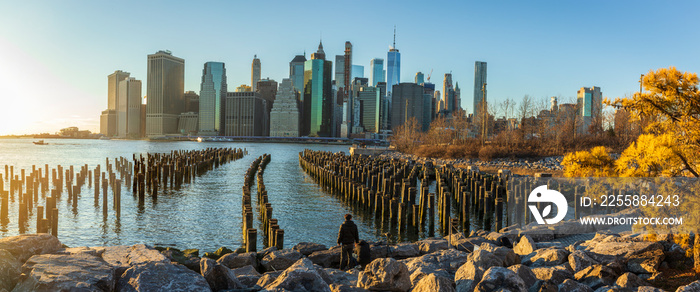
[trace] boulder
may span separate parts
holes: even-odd
[[[225,255],[233,252],[234,251],[226,247],[220,247],[220,248],[213,252],[207,252],[204,254],[204,258],[205,257],[216,260]]]
[[[20,269],[22,265],[8,250],[0,249],[0,291],[3,289],[7,291],[11,291],[17,282],[21,273]]]
[[[234,269],[232,270],[241,284],[246,287],[251,287],[255,285],[261,277],[261,275],[252,265],[248,265],[240,268]]]
[[[385,244],[371,244],[370,247],[370,256],[372,260],[379,258],[383,258],[388,257],[389,252],[391,247]]]
[[[475,290],[480,292],[497,291],[526,291],[527,288],[523,280],[512,271],[503,267],[490,267],[484,274],[480,282],[476,285]]]
[[[94,248],[102,257],[109,264],[116,268],[117,276],[121,275],[127,269],[133,266],[149,263],[170,263],[170,260],[164,255],[157,250],[149,246],[141,244],[130,246],[118,246],[96,247]]]
[[[568,255],[568,260],[569,264],[574,273],[578,272],[590,266],[595,265],[600,263],[588,255],[588,253],[580,250],[576,250]]]
[[[508,268],[521,278],[527,287],[530,287],[534,285],[538,280],[534,273],[533,273],[529,267],[519,264],[518,265],[514,265],[509,267]]]
[[[548,281],[537,280],[533,286],[529,287],[528,291],[531,292],[558,292],[558,287],[555,283]]]
[[[662,263],[665,258],[663,249],[653,249],[637,254],[631,255],[627,260],[627,270],[634,273],[647,273],[652,274],[658,272],[659,265]]]
[[[695,292],[700,291],[700,280],[698,280],[686,285],[678,287],[676,291],[674,292]],[[696,241],[696,245],[698,243],[697,239]],[[696,235],[696,238],[698,238],[698,235]]]
[[[502,266],[506,267],[517,264],[521,263],[520,257],[511,249],[506,247],[502,247],[496,246],[490,243],[485,242],[480,245],[480,249],[482,249],[490,252],[498,258],[502,259],[503,263]]]
[[[211,291],[209,285],[204,277],[181,265],[175,265],[167,263],[155,262],[143,264],[133,266],[126,270],[117,283],[117,291],[129,292],[136,291],[164,291],[203,291],[201,292]]]
[[[445,250],[449,248],[448,241],[442,238],[429,238],[417,242],[419,245],[419,250],[420,254],[427,254],[442,250]]]
[[[55,254],[35,255],[28,259],[21,269],[23,274],[22,278],[13,291],[102,291],[112,291],[115,286],[115,269],[99,257],[84,253],[74,254],[75,255]]]
[[[256,256],[258,254],[254,252],[249,252],[247,253],[243,253],[239,254],[235,253],[230,253],[223,256],[218,259],[217,262],[231,269],[235,269],[247,266],[251,266],[256,267],[258,264]]]
[[[469,257],[469,253],[453,249],[449,249],[447,250],[441,250],[429,255],[433,255],[442,268],[452,273],[453,273],[467,261]]]
[[[308,259],[312,261],[315,264],[317,264],[325,268],[338,268],[340,263],[340,257],[341,249],[339,248],[317,251],[308,256]]]
[[[558,266],[550,267],[536,267],[531,270],[539,280],[548,281],[556,283],[561,283],[567,279],[573,278],[573,273],[567,268],[562,265]]]
[[[642,286],[648,286],[649,284],[645,281],[640,278],[635,274],[633,273],[628,272],[618,277],[615,283],[618,286],[625,288],[636,288]]]
[[[503,266],[504,260],[498,257],[492,253],[487,250],[483,249],[478,249],[471,253],[468,258],[466,262],[473,262],[475,266],[480,267],[484,269],[484,271],[489,268],[495,266]]]
[[[5,250],[11,254],[12,254],[15,259],[23,263],[34,255],[57,252],[62,246],[59,240],[55,237],[49,234],[43,233],[38,234],[26,234],[4,238],[0,239],[0,250]]]
[[[390,256],[396,259],[402,259],[415,257],[420,255],[419,245],[415,243],[401,243],[393,246],[390,252]]]
[[[198,256],[198,250],[194,249],[189,249],[184,251],[180,251],[175,249],[168,248],[160,253],[164,255],[173,263],[181,264],[194,271],[200,274],[200,260],[201,260]]]
[[[546,248],[544,249],[539,249],[535,251],[531,254],[526,257],[523,263],[524,264],[535,267],[556,266],[568,262],[569,252],[564,249],[554,248]]]
[[[413,286],[417,285],[420,280],[426,276],[432,274],[441,277],[449,279],[453,278],[450,273],[443,269],[437,268],[433,266],[422,266],[413,271],[409,271],[410,273],[410,277],[411,285]]]
[[[325,245],[321,244],[314,243],[308,242],[301,242],[297,244],[292,248],[292,249],[299,252],[305,256],[310,256],[313,252],[326,250],[328,249]]]
[[[227,267],[218,263],[217,261],[206,257],[201,259],[200,266],[201,275],[205,278],[210,288],[214,291],[245,288],[238,279],[233,271]]]
[[[479,266],[475,265],[475,262],[471,261],[468,261],[458,269],[455,275],[455,279],[456,289],[457,292],[466,292],[473,291],[475,287],[481,279],[486,269],[486,268]]]
[[[452,281],[447,278],[433,274],[429,274],[423,278],[413,287],[412,292],[454,292],[456,291],[452,284]]]
[[[267,272],[265,273],[261,276],[256,284],[257,285],[261,287],[264,287],[274,282],[278,276],[282,274],[283,271],[276,271],[272,272]]]
[[[648,251],[657,250],[663,250],[663,246],[657,242],[646,242],[624,241],[618,237],[613,236],[609,236],[602,239],[599,243],[591,242],[585,250],[595,254],[614,256],[620,258],[629,258],[635,255],[643,254]]]
[[[610,285],[614,284],[617,276],[611,269],[605,266],[601,265],[593,265],[582,270],[576,273],[574,276],[577,281],[590,287],[593,289],[596,289],[603,286]]]
[[[593,292],[594,290],[590,287],[586,285],[577,282],[571,279],[566,279],[565,281],[558,285],[558,290],[560,291],[573,292]]]
[[[337,269],[329,268],[325,269],[325,274],[327,274],[330,279],[330,282],[340,284],[352,286],[356,286],[359,273],[359,271],[352,269],[347,272]]]
[[[533,252],[537,249],[536,244],[533,240],[529,235],[525,235],[520,237],[520,239],[517,244],[513,247],[513,250],[516,254],[521,255],[527,255]]]
[[[334,284],[336,283],[328,285],[331,291],[332,292],[366,292],[370,291],[363,288],[358,287],[344,284]]]
[[[410,276],[406,265],[391,258],[375,259],[359,274],[358,281],[358,286],[370,290],[383,290],[399,292],[400,291],[408,291],[411,287]]]
[[[639,286],[636,291],[639,292],[666,292],[665,290],[651,286]]]
[[[268,271],[284,270],[290,267],[296,262],[304,256],[297,251],[289,249],[284,249],[282,250],[272,251],[262,258],[261,263],[267,272]]]
[[[282,288],[291,291],[314,291],[322,292],[326,291],[331,292],[329,286],[318,273],[312,262],[306,258],[301,258],[294,263],[281,273],[273,282],[268,285],[264,286],[265,289],[270,290]]]

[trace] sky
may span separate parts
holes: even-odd
[[[626,97],[639,90],[639,75],[660,68],[674,66],[683,71],[700,72],[700,22],[697,17],[700,5],[697,1],[284,1],[61,1],[0,1],[0,135],[54,132],[71,125],[99,133],[99,115],[107,106],[107,76],[117,70],[129,71],[132,77],[143,81],[142,94],[146,94],[147,55],[164,49],[185,60],[185,89],[199,93],[203,64],[208,61],[225,62],[229,88],[250,83],[250,67],[254,55],[261,59],[262,75],[278,81],[288,77],[289,63],[295,55],[315,52],[321,39],[328,59],[334,61],[334,56],[343,54],[345,40],[353,43],[353,64],[365,66],[365,76],[369,75],[369,63],[372,58],[386,58],[396,25],[396,47],[401,53],[401,82],[413,82],[416,72],[432,73],[431,80],[441,92],[444,73],[451,73],[461,89],[462,106],[471,114],[474,83],[474,61],[484,61],[488,63],[487,86],[489,102],[497,104],[508,98],[519,102],[526,94],[541,102],[548,102],[550,96],[560,96],[560,103],[572,101],[581,87],[600,86],[605,98]]]

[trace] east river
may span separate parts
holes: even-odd
[[[0,139],[0,172],[3,176],[5,190],[9,189],[5,165],[12,165],[16,176],[23,167],[29,174],[34,164],[38,168],[63,166],[65,170],[73,164],[77,173],[81,166],[87,165],[91,171],[99,164],[106,171],[105,158],[113,160],[123,156],[131,161],[134,154],[157,153],[168,153],[173,150],[196,150],[214,147],[244,148],[249,152],[244,158],[230,162],[199,177],[192,184],[184,184],[180,189],[162,189],[156,201],[147,196],[143,207],[138,208],[138,200],[131,192],[131,187],[122,187],[121,216],[117,218],[114,210],[110,208],[108,216],[104,219],[101,206],[94,206],[93,191],[86,185],[84,186],[76,209],[67,200],[66,194],[58,201],[59,219],[58,236],[62,243],[72,247],[79,246],[128,245],[141,243],[182,248],[198,248],[208,252],[224,246],[234,249],[241,246],[242,231],[241,199],[244,175],[253,160],[264,153],[271,154],[271,162],[267,166],[264,177],[269,200],[274,209],[273,216],[285,232],[285,248],[304,241],[320,243],[330,246],[335,245],[338,229],[345,213],[352,212],[339,199],[323,191],[299,166],[298,153],[305,149],[348,152],[348,145],[209,142],[152,142],[146,141],[47,139],[48,145],[33,145],[34,139]],[[18,203],[15,197],[9,204],[9,223],[0,224],[0,238],[19,234],[18,217]],[[376,240],[383,238],[374,221],[356,217],[361,239]],[[36,232],[36,208],[28,217],[28,233]],[[45,205],[44,200],[40,195],[38,205]],[[256,214],[256,224],[260,224]]]

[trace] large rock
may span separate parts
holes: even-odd
[[[271,252],[262,258],[261,263],[264,268],[268,271],[283,270],[287,269],[304,256],[297,251],[289,249],[284,249]]]
[[[521,264],[521,259],[512,249],[505,247],[496,246],[490,243],[485,243],[480,244],[480,249],[482,249],[490,252],[498,258],[502,259],[503,263],[502,266],[507,267],[512,265]]]
[[[235,269],[243,267],[250,265],[256,267],[258,264],[256,256],[258,254],[255,252],[249,252],[247,253],[243,253],[239,254],[235,253],[231,253],[224,255],[217,260],[217,262],[231,269]]]
[[[468,258],[466,262],[473,262],[475,266],[481,267],[485,270],[493,266],[504,266],[504,260],[498,257],[492,253],[487,250],[483,249],[478,249],[471,253]]]
[[[466,292],[473,291],[475,287],[481,279],[484,273],[487,268],[475,265],[475,261],[468,261],[458,269],[455,275],[455,279],[456,289],[457,292]]]
[[[0,291],[3,289],[10,292],[17,282],[21,273],[20,269],[22,265],[9,251],[5,250],[0,250]]]
[[[362,288],[350,285],[342,284],[338,284],[334,283],[329,285],[331,292],[367,292],[370,291],[363,288]]]
[[[422,279],[428,275],[433,275],[449,279],[453,278],[450,273],[443,269],[437,268],[433,266],[422,266],[412,272],[410,270],[410,277],[411,285],[414,286],[418,284]]]
[[[678,287],[676,291],[674,292],[695,292],[700,291],[700,280],[697,280],[687,285]],[[698,242],[699,241],[696,241],[696,245]],[[697,237],[699,235],[696,235],[696,239]]]
[[[325,245],[321,244],[314,243],[308,242],[300,242],[292,248],[294,250],[299,252],[305,256],[310,256],[313,252],[326,250],[328,249]]]
[[[5,250],[12,254],[15,259],[23,263],[29,259],[32,255],[51,253],[58,251],[62,246],[59,240],[50,234],[41,233],[39,234],[27,234],[9,237],[0,239],[0,250],[4,249]]]
[[[567,268],[561,265],[560,266],[548,267],[537,267],[532,269],[532,271],[538,279],[544,281],[548,281],[556,283],[561,283],[567,279],[573,278],[573,273]]]
[[[357,280],[359,275],[359,271],[352,269],[347,272],[337,269],[329,268],[325,269],[325,274],[327,274],[330,279],[330,282],[333,283],[351,286],[357,286]]]
[[[258,286],[263,287],[267,286],[274,282],[284,271],[276,271],[272,272],[267,272],[262,275],[259,279],[257,283]]]
[[[429,238],[417,242],[419,245],[419,250],[420,254],[427,254],[442,250],[445,250],[449,248],[448,241],[442,238]]]
[[[307,257],[315,264],[317,264],[325,268],[338,268],[340,263],[340,258],[341,248],[331,248],[331,249],[313,252],[313,253]]]
[[[556,248],[547,248],[543,249],[539,249],[532,253],[531,255],[527,256],[523,264],[535,267],[556,266],[566,262],[568,262],[568,258],[569,254],[567,250]]]
[[[255,285],[261,277],[261,274],[251,265],[235,269],[233,271],[239,281],[246,287],[251,287]]]
[[[200,274],[200,260],[201,260],[198,256],[199,251],[196,249],[190,249],[183,251],[171,248],[166,249],[160,252],[167,257],[173,264],[181,264],[194,271]]]
[[[456,291],[452,284],[452,281],[447,278],[433,274],[429,274],[421,279],[412,289],[413,292],[454,292]]]
[[[363,272],[361,272],[358,278],[358,286],[370,290],[404,291],[408,291],[411,287],[410,276],[406,265],[391,258],[386,258],[382,259],[376,259],[366,266]]]
[[[627,272],[627,273],[623,274],[622,276],[618,277],[615,283],[616,285],[625,288],[636,288],[642,286],[648,286],[649,284],[637,276],[636,274]]]
[[[574,276],[577,281],[590,287],[593,289],[596,289],[603,286],[610,285],[614,284],[617,276],[611,269],[606,266],[600,265],[594,265],[577,272]]]
[[[658,250],[663,250],[663,246],[657,242],[645,242],[627,241],[618,237],[610,236],[597,243],[593,242],[585,250],[595,254],[614,256],[620,258],[631,258],[632,256],[642,254],[649,251]]]
[[[331,291],[328,285],[318,273],[312,262],[306,258],[300,259],[289,267],[276,278],[275,281],[264,287],[266,290],[285,289],[291,291],[316,291],[320,292]]]
[[[401,243],[394,246],[391,250],[390,256],[396,259],[403,259],[408,258],[415,257],[420,255],[419,245],[415,243]]]
[[[23,275],[21,281],[13,290],[18,292],[27,291],[113,291],[115,284],[115,269],[99,257],[83,253],[70,255],[62,254],[53,254],[37,255],[30,257],[22,267],[22,271]]]
[[[633,255],[628,258],[627,265],[627,270],[634,273],[643,273],[652,274],[658,272],[659,265],[662,263],[665,258],[663,249],[653,249],[637,254]]]
[[[144,264],[136,265],[127,269],[117,283],[117,291],[127,292],[138,291],[160,292],[173,291],[195,291],[210,292],[211,290],[205,278],[199,274],[181,265],[175,265],[168,263],[154,262]]]
[[[97,247],[94,248],[102,257],[105,261],[116,268],[117,272],[117,276],[121,275],[124,271],[133,266],[149,263],[170,263],[170,260],[164,255],[157,250],[149,246],[141,244],[130,246],[119,246]]]
[[[206,257],[201,259],[200,264],[200,268],[201,274],[206,280],[212,290],[215,291],[245,288],[237,278],[236,275],[232,270],[212,259]]]
[[[433,255],[442,268],[450,272],[450,273],[454,273],[458,269],[467,261],[469,257],[469,253],[453,249],[444,250],[438,251],[429,255]]]
[[[564,282],[558,285],[558,291],[575,292],[593,292],[594,290],[588,286],[577,282],[571,279],[566,279]]]
[[[520,239],[517,244],[513,247],[513,250],[516,254],[521,255],[527,255],[533,252],[537,249],[536,244],[533,240],[529,235],[525,235],[520,237]]]
[[[475,290],[480,292],[501,291],[526,291],[527,288],[523,280],[512,271],[503,267],[490,267],[484,274],[480,282],[476,285]]]
[[[530,287],[534,285],[538,280],[534,273],[533,273],[529,267],[519,264],[518,265],[514,265],[509,267],[508,268],[521,278],[527,287]]]
[[[588,253],[580,250],[576,250],[568,255],[568,260],[569,264],[574,273],[578,272],[590,266],[595,265],[600,263],[588,255]]]

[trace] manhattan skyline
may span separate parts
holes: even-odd
[[[206,61],[226,63],[229,88],[250,83],[250,66],[255,54],[261,61],[261,78],[268,77],[280,82],[289,75],[289,60],[305,52],[308,59],[322,38],[328,61],[343,53],[346,40],[353,43],[353,65],[363,65],[367,76],[371,58],[386,59],[396,26],[396,47],[401,53],[401,82],[412,82],[416,72],[432,75],[430,82],[441,85],[445,73],[452,73],[453,82],[462,87],[461,106],[471,114],[474,61],[488,62],[488,99],[496,103],[508,98],[518,102],[527,94],[538,100],[560,95],[565,103],[574,98],[581,87],[600,86],[605,97],[623,97],[638,90],[639,75],[663,67],[676,66],[681,71],[700,72],[700,61],[697,57],[700,39],[694,14],[700,4],[688,1],[669,3],[588,1],[584,3],[535,2],[475,3],[402,1],[381,3],[360,1],[351,4],[316,2],[242,3],[210,1],[202,3],[172,2],[167,4],[124,1],[117,4],[68,1],[59,3],[0,3],[0,10],[5,12],[0,20],[0,135],[54,132],[71,125],[99,133],[99,113],[107,107],[107,76],[118,69],[143,82],[142,92],[147,92],[147,55],[166,49],[185,60],[185,91],[200,92],[202,68]],[[350,16],[351,21],[339,21],[340,14]]]

